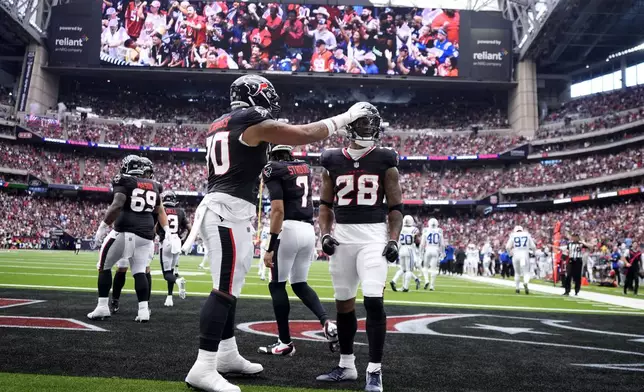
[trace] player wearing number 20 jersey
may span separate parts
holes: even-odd
[[[111,315],[108,306],[108,297],[112,282],[111,267],[121,259],[128,259],[135,282],[135,289],[139,303],[139,310],[136,321],[147,322],[150,317],[148,306],[149,294],[149,283],[145,273],[150,253],[154,246],[154,212],[158,215],[159,224],[166,233],[169,231],[167,217],[159,196],[160,187],[156,182],[143,176],[151,164],[143,158],[131,154],[123,160],[121,173],[116,176],[113,182],[114,198],[95,236],[97,244],[105,238],[100,251],[98,267],[99,273],[98,285],[99,299],[97,308],[87,316],[91,319],[102,319]],[[114,229],[107,235],[109,227],[114,222]]]
[[[295,161],[291,153],[292,147],[284,145],[277,145],[271,149],[270,161],[263,170],[263,179],[270,193],[271,204],[270,231],[267,249],[262,261],[271,268],[271,280],[269,286],[279,333],[279,339],[275,344],[259,347],[259,352],[271,355],[292,355],[296,352],[291,338],[288,323],[290,306],[285,282],[290,281],[292,290],[317,317],[331,343],[336,341],[335,325],[331,323],[316,293],[306,282],[315,246],[315,234],[313,226],[313,209],[311,193],[311,169],[304,161]]]

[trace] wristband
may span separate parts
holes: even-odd
[[[268,248],[265,250],[268,252],[273,252],[277,242],[279,234],[274,233],[270,233],[270,238]]]

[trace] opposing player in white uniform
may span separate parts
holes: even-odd
[[[435,218],[431,218],[428,223],[428,227],[423,232],[422,244],[423,262],[422,270],[425,282],[424,289],[429,288],[432,292],[435,288],[435,281],[438,274],[439,263],[443,256],[445,248],[445,240],[442,229],[438,227],[438,222]],[[432,276],[429,282],[428,280],[428,275]]]
[[[488,239],[483,246],[481,251],[483,258],[483,276],[491,276],[493,275],[492,271],[493,267],[492,263],[493,249]]]
[[[263,226],[261,231],[260,238],[260,258],[258,262],[258,274],[262,281],[266,280],[266,267],[263,261],[267,249],[269,244],[270,234],[270,222],[266,222]]]
[[[480,259],[480,254],[478,248],[473,244],[468,244],[466,252],[465,269],[465,273],[471,276],[475,276],[478,268],[478,264]]]
[[[515,274],[514,276],[516,288],[516,293],[520,294],[520,277],[523,276],[525,294],[529,294],[528,284],[530,280],[529,255],[530,251],[536,250],[536,246],[530,234],[520,226],[516,226],[510,236],[506,244],[506,248],[512,255],[512,263],[514,268]]]
[[[397,291],[396,284],[398,278],[401,274],[403,277],[403,292],[409,292],[409,281],[413,278],[416,284],[416,289],[418,290],[420,286],[420,281],[413,271],[416,265],[416,258],[418,257],[415,244],[417,238],[420,234],[412,216],[406,215],[403,219],[403,226],[401,230],[399,244],[399,260],[400,262],[399,269],[390,283],[393,291]]]
[[[544,246],[542,249],[538,249],[534,252],[537,259],[538,273],[538,279],[544,279],[551,269],[550,254],[548,248]]]

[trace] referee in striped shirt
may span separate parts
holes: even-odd
[[[564,284],[565,291],[563,295],[565,296],[569,296],[571,288],[571,280],[575,280],[575,295],[578,295],[581,287],[582,271],[583,269],[582,252],[583,247],[590,248],[585,242],[579,240],[579,235],[575,233],[572,236],[572,240],[566,245],[560,248],[564,251],[566,251],[568,257],[568,261],[566,269],[566,276]]]

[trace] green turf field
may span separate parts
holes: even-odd
[[[431,292],[422,290],[416,291],[414,286],[409,293],[393,292],[387,287],[385,298],[387,303],[409,305],[425,305],[468,308],[542,311],[567,311],[608,313],[635,312],[644,314],[644,312],[614,306],[610,307],[579,298],[564,298],[559,296],[535,293],[528,295],[517,295],[510,289],[489,284],[471,282],[449,276],[439,276],[436,283],[437,291]],[[78,256],[70,251],[0,251],[0,287],[96,291],[96,270],[97,252],[81,252]],[[180,260],[180,271],[187,281],[188,295],[207,296],[212,286],[209,272],[197,269],[201,258],[185,256]],[[313,262],[308,281],[323,301],[333,301],[333,292],[328,272],[328,265],[324,262]],[[258,276],[257,259],[250,270],[241,296],[261,298],[270,298],[266,282],[261,281]],[[153,275],[153,295],[164,295],[165,283],[160,274],[158,255],[151,264]],[[621,288],[611,288],[591,287],[586,286],[583,290],[593,290],[608,294],[621,295]],[[129,278],[125,288],[126,292],[133,292],[133,279]],[[391,279],[397,268],[391,267],[389,273]]]

